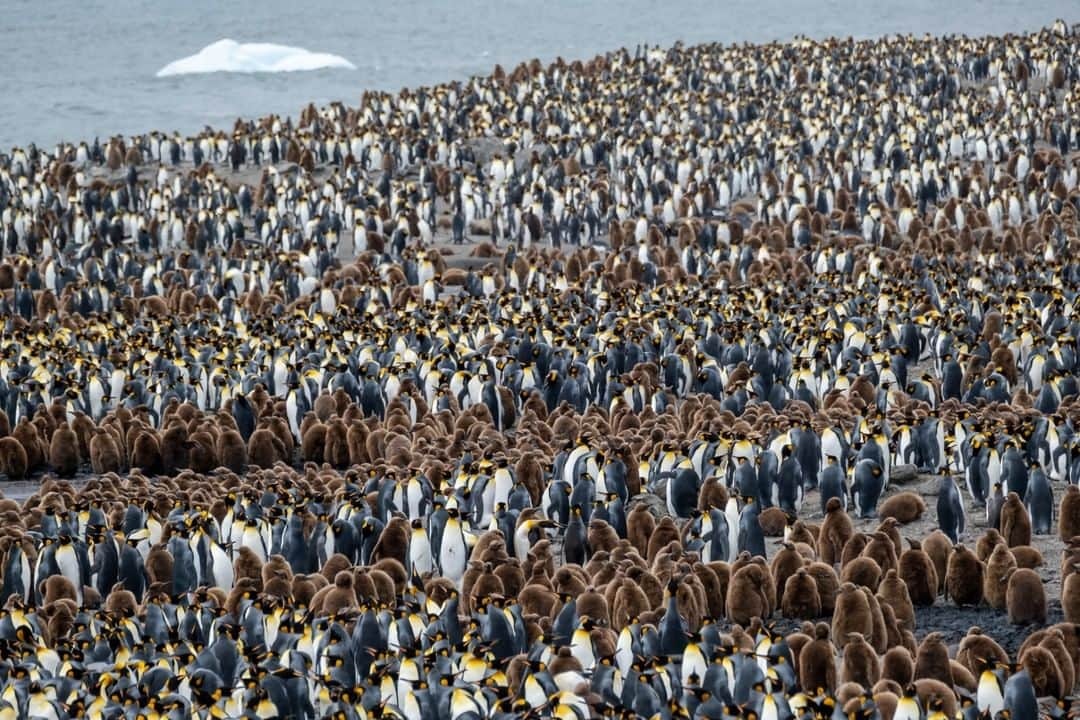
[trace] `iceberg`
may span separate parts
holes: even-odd
[[[356,70],[355,66],[344,58],[333,54],[312,52],[303,48],[267,43],[239,43],[231,39],[222,39],[205,47],[196,54],[171,62],[156,73],[157,77],[220,72],[249,73],[272,73],[306,71],[329,68]]]

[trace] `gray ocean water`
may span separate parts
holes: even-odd
[[[1035,30],[1063,17],[1070,24],[1080,19],[1079,0],[907,0],[903,2],[871,2],[864,0],[681,0],[672,3],[641,0],[410,0],[341,2],[278,0],[244,3],[195,0],[176,2],[141,0],[0,0],[4,41],[0,42],[0,148],[157,130],[191,132],[206,126],[229,126],[237,116],[250,117],[271,113],[296,114],[308,101],[355,103],[364,89],[392,90],[489,73],[497,62],[509,67],[531,57],[581,59],[618,47],[651,44],[788,40],[797,35],[870,37],[890,33],[965,33],[971,35]],[[357,69],[252,75],[224,73],[156,78],[157,70],[224,37],[243,42],[271,42],[341,55]]]

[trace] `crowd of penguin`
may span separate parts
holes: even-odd
[[[0,499],[0,718],[592,718],[596,717],[915,720],[1067,717],[1080,668],[1080,409],[1077,399],[1080,267],[1080,31],[1061,22],[1039,32],[998,37],[901,37],[621,50],[584,62],[532,63],[461,82],[364,98],[188,137],[165,131],[0,155],[0,474],[41,483],[27,499]],[[919,609],[947,603],[985,608],[987,621],[953,646],[917,624]],[[1060,598],[1049,592],[1040,536],[1060,537]],[[1033,627],[1019,649],[992,637],[1004,621]],[[900,531],[925,516],[939,528],[927,535]],[[1065,621],[1048,626],[1048,602],[1060,603]],[[924,498],[913,476],[939,476]]]

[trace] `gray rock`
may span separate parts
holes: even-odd
[[[488,164],[495,153],[506,153],[505,143],[497,138],[475,137],[467,140],[463,143],[471,149],[475,158],[478,168],[482,171]]]
[[[643,493],[631,497],[627,505],[627,513],[634,509],[637,505],[641,504],[645,505],[658,521],[669,514],[664,500],[656,494],[650,493]]]
[[[549,146],[545,143],[539,143],[527,148],[520,148],[514,155],[515,170],[519,173],[529,170],[531,157],[534,151],[541,155],[545,153]]]
[[[894,465],[890,470],[889,476],[890,482],[901,484],[912,482],[918,479],[918,468],[914,465],[908,464]]]

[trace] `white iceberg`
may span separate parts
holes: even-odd
[[[344,58],[333,54],[312,52],[303,48],[267,43],[239,43],[231,39],[223,39],[207,46],[195,54],[170,63],[156,73],[157,77],[220,72],[251,73],[271,73],[305,71],[332,68],[355,70],[355,66]]]

